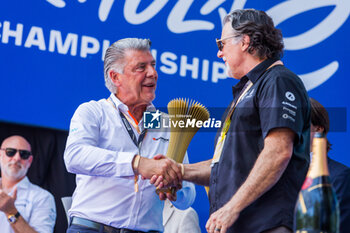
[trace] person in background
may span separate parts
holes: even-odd
[[[170,201],[166,200],[164,203],[163,216],[163,220],[164,232],[162,233],[200,233],[201,231],[199,225],[198,215],[194,209],[190,207],[184,210],[181,210],[175,207]]]
[[[339,203],[340,213],[340,233],[346,233],[350,232],[350,168],[328,157],[327,157],[330,176],[331,182],[336,194]],[[327,110],[316,100],[310,97],[311,109],[311,145],[315,133],[318,132],[323,133],[326,135],[328,134],[330,127],[330,122]],[[327,138],[327,154],[331,149],[331,145]]]
[[[26,176],[28,170],[33,160],[30,144],[24,137],[15,135],[7,138],[1,143],[0,158],[1,171],[0,188],[0,233],[49,233],[53,232],[56,218],[56,210],[54,198],[49,192],[36,185],[32,184]]]
[[[194,185],[188,182],[182,182],[181,166],[166,157],[158,154],[165,154],[167,150],[170,132],[163,130],[147,130],[144,126],[143,112],[153,112],[152,119],[158,119],[163,114],[155,110],[153,103],[158,77],[155,67],[156,62],[150,51],[150,41],[146,39],[126,38],[113,43],[106,51],[104,63],[105,84],[111,93],[109,98],[81,104],[72,117],[68,139],[64,155],[65,163],[68,171],[76,174],[77,186],[72,197],[72,205],[69,211],[71,222],[67,233],[88,232],[122,232],[127,233],[138,232],[163,232],[162,218],[163,204],[161,200],[168,199],[178,208],[183,209],[190,207],[195,198],[195,192]],[[178,191],[174,193],[161,193],[157,196],[155,187],[147,180],[156,174],[161,176],[163,183],[177,187]],[[184,163],[189,162],[186,156]]]

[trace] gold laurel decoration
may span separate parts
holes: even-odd
[[[179,163],[182,163],[187,149],[193,137],[196,133],[201,127],[197,127],[197,122],[200,121],[203,123],[208,120],[210,116],[209,112],[205,106],[196,101],[188,99],[179,98],[173,100],[169,102],[167,107],[170,120],[172,122],[170,128],[170,136],[168,148],[166,156],[174,160]],[[161,192],[166,193],[170,193],[174,196],[176,188],[174,187],[156,189],[157,195]],[[193,122],[193,127],[180,127],[180,122],[184,122],[185,126],[188,121]]]
[[[199,129],[201,127],[197,127],[197,121],[201,121],[203,122],[209,119],[210,115],[207,109],[203,105],[196,101],[192,100],[179,98],[173,100],[168,103],[168,111],[170,120],[177,125],[171,124],[170,133],[170,138],[167,152],[166,156],[172,159],[179,163],[182,163],[187,149],[193,137]],[[180,127],[179,123],[182,122],[187,123],[188,121],[195,122],[193,127]]]

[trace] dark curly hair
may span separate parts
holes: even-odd
[[[284,47],[282,34],[280,30],[275,28],[274,24],[271,18],[263,11],[252,9],[245,9],[241,10],[236,10],[231,12],[224,18],[223,23],[224,25],[230,21],[237,38],[242,38],[243,35],[248,35],[250,39],[250,42],[248,50],[250,54],[258,56],[260,59],[269,58],[280,58],[283,54],[283,49]]]

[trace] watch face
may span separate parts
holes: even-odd
[[[17,218],[16,215],[10,215],[8,218],[9,222],[12,224],[16,222],[17,222]]]
[[[17,218],[13,215],[11,215],[11,217],[10,215],[8,219],[11,224],[16,222],[17,220]]]

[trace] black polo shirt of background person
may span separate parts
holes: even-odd
[[[292,229],[293,223],[293,213],[298,193],[301,187],[308,169],[310,136],[310,102],[305,88],[299,77],[282,65],[276,65],[267,70],[277,59],[267,59],[258,65],[245,76],[240,81],[233,89],[234,101],[238,98],[239,94],[249,79],[253,84],[237,106],[232,116],[231,124],[228,132],[219,162],[212,165],[209,196],[211,214],[228,202],[248,176],[257,158],[264,146],[264,139],[272,128],[288,128],[295,132],[295,138],[292,157],[288,166],[279,181],[267,192],[240,213],[240,216],[228,232],[243,233],[250,233],[259,232],[283,225]]]

